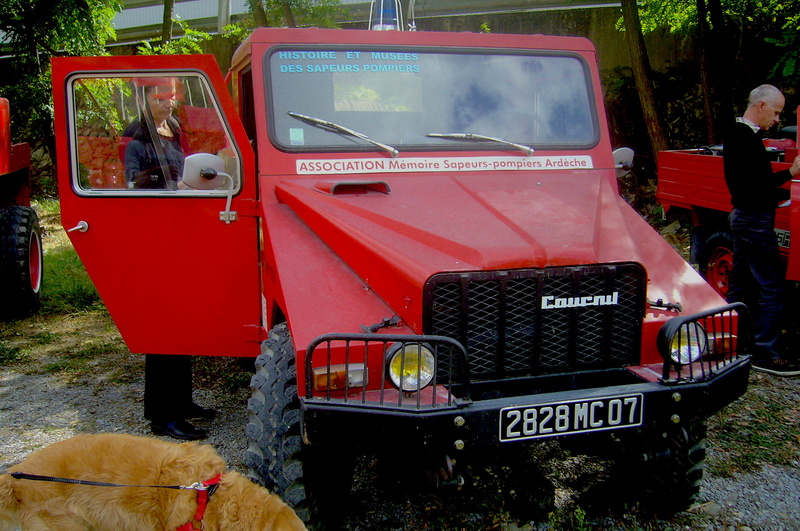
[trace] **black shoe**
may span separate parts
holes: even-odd
[[[194,403],[192,403],[184,412],[184,418],[187,420],[214,420],[218,413],[216,410],[208,408],[203,407]]]
[[[206,438],[206,431],[195,427],[191,424],[183,420],[168,422],[151,422],[151,429],[155,435],[164,435],[182,440],[197,440]]]
[[[753,369],[770,374],[782,376],[800,376],[800,366],[792,363],[784,359],[777,358],[775,359],[757,361],[753,361],[752,364]]]

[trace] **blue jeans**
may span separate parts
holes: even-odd
[[[734,257],[727,299],[729,303],[742,302],[746,304],[753,314],[755,347],[754,360],[761,361],[779,358],[779,342],[781,335],[780,321],[783,308],[783,296],[785,285],[785,273],[780,257],[775,229],[775,211],[745,211],[734,209],[729,218],[734,240]]]

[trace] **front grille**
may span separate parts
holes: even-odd
[[[646,297],[646,274],[642,266],[636,263],[611,264],[534,269],[436,274],[426,282],[423,319],[425,333],[450,337],[465,346],[473,379],[485,379],[611,368],[635,364],[639,357],[641,329]]]

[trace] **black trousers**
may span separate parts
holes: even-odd
[[[145,363],[144,417],[153,422],[169,422],[182,419],[192,403],[192,357],[185,355],[162,355],[146,354]]]
[[[754,358],[760,362],[780,357],[781,321],[784,306],[783,297],[785,286],[785,270],[781,262],[777,239],[774,229],[775,212],[745,211],[734,208],[729,217],[734,239],[734,257],[727,302],[743,302],[749,306],[754,316],[755,353]]]

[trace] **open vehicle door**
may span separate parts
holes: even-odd
[[[63,225],[129,348],[138,353],[246,356],[257,356],[262,333],[254,155],[213,56],[194,56],[59,58],[52,60],[59,187]]]

